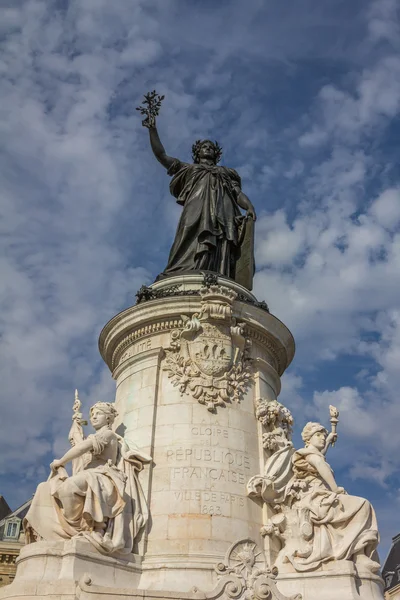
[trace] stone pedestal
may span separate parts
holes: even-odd
[[[104,327],[99,340],[100,351],[116,382],[116,405],[118,416],[114,424],[117,433],[134,443],[154,460],[139,474],[151,514],[146,528],[129,557],[105,557],[94,551],[87,541],[76,537],[65,543],[33,543],[21,552],[15,583],[0,591],[0,599],[99,600],[136,598],[182,600],[338,600],[383,600],[380,576],[358,570],[352,561],[333,561],[312,572],[298,573],[288,564],[280,571],[271,568],[278,551],[272,536],[263,538],[260,531],[271,516],[267,505],[258,498],[247,496],[246,484],[257,473],[264,473],[266,455],[263,445],[263,409],[280,393],[280,377],[293,359],[294,340],[287,328],[245,288],[226,278],[193,273],[189,275],[168,278],[140,291],[138,304],[117,315]]]
[[[329,562],[316,571],[301,573],[296,572],[288,566],[287,570],[280,569],[278,579],[279,590],[287,596],[299,592],[304,600],[383,600],[383,582],[380,576],[362,568],[357,568],[353,562],[348,560]]]
[[[246,496],[246,483],[250,476],[259,470],[262,457],[258,422],[254,413],[254,400],[260,396],[272,399],[280,392],[280,376],[294,357],[294,341],[287,328],[258,304],[256,298],[246,289],[227,279],[218,276],[218,281],[205,286],[203,275],[196,274],[165,279],[153,285],[141,303],[119,314],[106,325],[100,336],[100,351],[116,380],[117,431],[136,442],[143,450],[153,456],[153,464],[147,473],[146,490],[149,501],[151,521],[139,551],[143,553],[141,588],[186,592],[193,586],[210,591],[216,583],[215,566],[232,542],[249,536],[261,545],[260,530],[263,520],[263,508]]]
[[[138,587],[141,571],[141,557],[132,554],[118,557],[109,557],[99,554],[85,538],[74,538],[65,542],[37,542],[23,547],[17,562],[17,576],[11,585],[0,589],[0,598],[26,599],[43,598],[50,600],[75,600],[78,582],[88,585],[93,577],[99,587],[103,587],[111,589],[118,587]]]

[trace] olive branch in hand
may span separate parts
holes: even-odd
[[[146,118],[142,121],[142,125],[148,128],[155,127],[155,120],[159,113],[163,99],[164,100],[165,96],[157,94],[155,90],[154,90],[144,95],[144,99],[142,103],[143,104],[135,109],[140,112],[142,116]]]

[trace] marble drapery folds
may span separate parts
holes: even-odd
[[[310,524],[310,540],[303,551],[288,549],[284,554],[290,561],[297,571],[308,571],[319,567],[322,563],[332,560],[348,560],[365,558],[365,564],[375,571],[379,569],[379,564],[374,561],[379,540],[377,522],[373,507],[366,499],[333,491],[327,486],[317,469],[308,460],[310,456],[317,456],[330,468],[321,452],[311,446],[296,451],[292,458],[294,474],[286,489],[286,494],[295,494],[295,500],[292,506],[304,515],[305,522]]]
[[[101,431],[87,437],[93,442],[93,451],[87,455],[86,466],[80,471],[69,477],[66,470],[62,467],[53,472],[48,481],[39,485],[25,519],[24,526],[28,543],[41,539],[48,541],[66,540],[78,535],[86,537],[102,554],[128,553],[132,552],[134,540],[147,521],[148,513],[146,501],[137,475],[143,468],[143,463],[148,462],[152,459],[141,452],[132,444],[111,431]],[[116,460],[105,459],[104,454],[109,444],[117,444]],[[94,525],[104,522],[104,535],[100,536],[93,535]]]
[[[333,561],[351,560],[357,565],[361,565],[370,572],[375,573],[380,569],[376,550],[379,540],[377,523],[374,509],[366,499],[349,495],[336,484],[333,472],[325,457],[329,445],[336,441],[336,433],[330,433],[319,423],[309,422],[303,430],[304,448],[295,451],[291,439],[291,429],[292,417],[285,407],[276,401],[264,402],[260,400],[256,412],[258,419],[267,430],[263,435],[263,446],[270,454],[266,461],[264,473],[252,477],[247,484],[248,495],[262,499],[267,505],[268,518],[260,533],[267,535],[277,541],[274,563],[279,569],[290,563],[297,572],[308,572],[321,569],[323,564]]]

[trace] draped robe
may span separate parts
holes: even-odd
[[[311,455],[317,455],[325,461],[325,456],[312,446],[295,451],[292,460],[294,474],[293,481],[294,485],[298,482],[303,482],[304,486],[300,493],[300,497],[294,505],[297,508],[303,508],[306,512],[313,531],[308,551],[301,555],[290,551],[285,554],[296,570],[301,572],[308,571],[318,568],[321,564],[331,560],[351,560],[357,553],[362,553],[371,560],[368,564],[372,570],[379,568],[379,564],[375,562],[376,558],[376,550],[379,540],[376,516],[373,508],[369,502],[363,498],[331,491],[317,470],[307,458]]]
[[[177,203],[184,206],[169,257],[167,266],[161,276],[173,275],[183,271],[200,270],[210,270],[234,279],[236,262],[240,254],[240,246],[245,218],[241,213],[237,200],[241,187],[240,177],[235,170],[222,166],[202,164],[190,164],[175,160],[167,173],[172,176],[170,187],[171,194],[177,198]]]
[[[134,540],[147,521],[148,515],[146,500],[137,475],[143,468],[143,463],[151,461],[151,457],[143,453],[132,443],[112,432],[95,432],[87,438],[93,441],[93,450],[85,455],[86,465],[81,470],[70,477],[62,466],[50,476],[49,481],[39,484],[24,522],[24,527],[27,544],[40,539],[48,541],[67,540],[77,535],[85,537],[103,554],[131,553]],[[102,543],[95,539],[91,534],[95,523],[105,522],[107,526]],[[104,451],[111,442],[117,445],[116,458],[114,462],[104,457]],[[63,497],[70,499],[68,512],[63,505]]]

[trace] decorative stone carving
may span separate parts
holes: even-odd
[[[144,343],[149,340],[149,336],[155,333],[160,333],[164,331],[176,329],[183,326],[183,321],[180,319],[169,319],[161,320],[145,326],[136,328],[123,339],[116,347],[112,355],[111,364],[112,369],[113,369],[124,361],[133,356],[134,351],[133,344],[139,342]]]
[[[376,551],[378,536],[376,518],[373,508],[367,500],[349,495],[336,483],[333,473],[324,456],[328,449],[337,439],[336,431],[338,412],[331,406],[331,434],[319,423],[308,423],[301,432],[306,447],[296,451],[291,441],[293,419],[289,411],[277,401],[267,402],[261,400],[256,402],[256,416],[268,431],[263,434],[263,446],[270,455],[266,462],[264,473],[251,478],[247,486],[249,497],[260,497],[268,506],[268,519],[260,532],[275,539],[281,549],[274,564],[280,568],[289,563],[298,572],[306,572],[321,569],[323,564],[333,561],[352,560],[356,566],[375,574],[379,569]]]
[[[225,561],[217,564],[215,569],[220,578],[217,587],[219,591],[218,597],[223,599],[248,600],[301,600],[300,593],[290,598],[281,594],[277,587],[275,579],[277,574],[277,569],[268,569],[264,554],[252,539],[242,539],[231,545],[226,554]],[[215,592],[212,597],[216,597]]]
[[[260,496],[265,502],[273,503],[282,496],[286,487],[292,476],[291,460],[294,450],[291,440],[292,432],[293,418],[289,410],[276,400],[268,401],[264,399],[258,399],[255,403],[255,412],[257,418],[268,431],[262,434],[263,448],[271,455],[266,463],[264,475],[257,475],[251,478],[246,486],[250,497]],[[276,533],[275,523],[267,523],[262,530],[263,535],[268,531]]]
[[[201,292],[197,289],[191,289],[183,288],[181,284],[175,284],[159,289],[154,289],[149,286],[142,285],[136,294],[136,305],[146,302],[170,297],[189,296],[199,296]],[[238,293],[237,298],[238,301],[246,303],[261,309],[269,313],[269,307],[265,301],[258,301],[254,298],[242,293]],[[203,285],[209,287],[212,285],[218,285],[218,276],[216,273],[208,272],[203,272]]]
[[[271,429],[267,433],[263,433],[263,447],[267,450],[274,451],[280,446],[281,438],[284,443],[291,441],[292,434],[293,418],[290,411],[286,407],[276,400],[272,400],[268,401],[262,398],[255,401],[255,410],[256,416],[263,426]]]
[[[176,296],[199,296],[199,291],[195,289],[194,290],[186,289],[181,289],[181,284],[173,285],[166,288],[159,290],[155,290],[150,287],[142,285],[136,294],[136,304],[138,304],[152,300],[154,300]]]
[[[244,336],[244,325],[237,322],[232,315],[232,305],[237,295],[233,290],[221,285],[210,285],[200,289],[201,301],[201,313],[195,313],[191,318],[187,317],[184,329],[172,331],[170,347],[165,349],[166,356],[163,368],[167,371],[174,385],[179,387],[181,394],[189,393],[210,411],[215,411],[216,406],[222,406],[231,401],[239,402],[252,381],[251,360],[249,356],[250,340]]]
[[[84,439],[83,434],[79,399],[76,392],[74,407],[73,425],[69,435],[72,447],[62,458],[51,463],[51,472],[47,481],[39,485],[24,521],[24,527],[27,544],[42,540],[49,542],[63,541],[78,537],[85,537],[101,554],[110,555],[118,553],[128,554],[132,552],[133,542],[146,523],[148,514],[146,502],[137,474],[143,467],[143,463],[150,462],[151,457],[143,453],[130,442],[113,432],[111,428],[117,413],[114,404],[99,402],[90,408],[90,419],[96,432]],[[64,465],[74,460],[73,476],[69,477]]]

